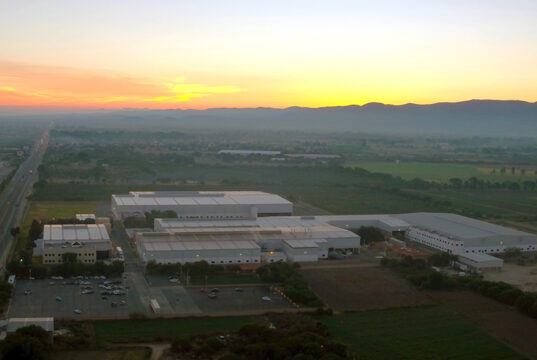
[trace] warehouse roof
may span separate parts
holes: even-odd
[[[205,235],[237,236],[241,233],[252,238],[256,238],[260,240],[273,238],[282,239],[312,238],[317,239],[344,238],[358,238],[358,235],[352,232],[326,223],[313,217],[265,217],[252,220],[219,220],[197,221],[184,221],[176,219],[156,219],[154,224],[162,229],[178,234],[196,234],[199,236]]]
[[[469,239],[503,236],[526,237],[535,237],[535,235],[482,221],[450,213],[410,213],[395,215],[399,218],[413,225],[423,229],[433,231],[446,236],[457,238],[462,240]]]
[[[150,241],[143,241],[141,244],[146,251],[178,251],[215,250],[250,250],[261,249],[254,241],[248,240],[204,240],[198,241],[186,240],[180,237],[167,233],[160,233],[160,235],[152,238],[144,237],[144,239]]]
[[[82,243],[87,242],[95,243],[96,242],[109,242],[110,238],[108,233],[104,224],[83,224],[69,225],[66,224],[62,225],[44,225],[43,237],[44,243],[67,242],[74,242],[74,241]]]
[[[285,245],[286,244],[292,248],[296,249],[305,248],[318,248],[319,246],[317,241],[311,240],[303,239],[301,240],[284,240]]]
[[[215,191],[202,191],[196,192],[192,191],[162,192],[149,191],[145,192],[131,192],[127,195],[112,195],[112,197],[118,205],[127,206],[135,206],[144,205],[148,206],[165,205],[195,206],[202,205],[228,205],[285,204],[290,204],[292,203],[278,195],[257,191],[225,191],[221,192]]]
[[[482,262],[496,261],[500,260],[503,261],[502,259],[483,253],[466,253],[458,256],[461,258],[465,258],[477,263]]]

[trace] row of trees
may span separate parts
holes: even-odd
[[[381,260],[381,265],[391,268],[405,276],[405,278],[420,288],[435,290],[453,289],[458,288],[469,289],[477,292],[485,296],[508,305],[515,306],[520,312],[532,317],[537,318],[537,293],[523,291],[512,285],[502,282],[487,281],[474,276],[454,277],[433,270],[428,262],[422,259],[414,259],[410,257],[404,257],[401,259],[391,259],[385,258]],[[448,257],[438,257],[432,262],[437,264],[452,260]]]
[[[214,274],[216,273],[241,271],[240,266],[235,264],[227,265],[211,265],[205,261],[201,261],[192,263],[180,264],[182,263],[165,264],[157,263],[153,259],[146,264],[146,273],[150,275],[173,275],[188,274],[191,276],[201,276]]]
[[[126,228],[153,228],[154,224],[154,220],[157,218],[177,218],[178,216],[176,212],[172,210],[159,211],[157,210],[153,210],[150,212],[145,212],[144,217],[140,216],[131,216],[124,219],[123,223]]]
[[[383,235],[382,231],[375,227],[371,226],[361,226],[357,231],[357,233],[360,237],[362,244],[368,245],[369,244],[376,242],[381,242],[385,240],[384,233]]]
[[[177,338],[172,343],[171,352],[179,356],[183,359],[200,359],[241,360],[264,360],[268,359],[277,360],[335,360],[350,359],[351,355],[345,345],[333,340],[327,327],[309,316],[298,314],[268,314],[268,321],[272,324],[271,328],[264,324],[251,324],[243,326],[239,331],[225,334],[209,334]]]
[[[283,284],[283,291],[285,295],[298,304],[310,307],[322,307],[323,305],[321,301],[309,287],[307,283],[298,272],[299,267],[298,263],[277,262],[275,263],[266,264],[256,270],[256,272],[262,281],[269,283],[279,283]]]
[[[469,189],[473,190],[477,189],[481,190],[494,189],[504,189],[516,191],[522,190],[527,191],[535,191],[537,188],[537,181],[525,180],[521,182],[517,181],[512,181],[508,180],[501,182],[492,182],[489,180],[485,180],[475,177],[471,177],[465,180],[458,178],[451,178],[446,185],[451,188],[460,189]]]

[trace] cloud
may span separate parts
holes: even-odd
[[[245,89],[231,85],[211,85],[187,82],[187,78],[183,76],[177,77],[173,80],[132,77],[114,73],[91,71],[73,68],[35,65],[0,61],[0,105],[32,105],[106,107],[138,106],[145,107],[149,103],[173,107],[176,103],[187,102],[201,97],[234,94],[247,91]]]

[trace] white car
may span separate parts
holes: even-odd
[[[75,309],[73,312],[76,314],[80,314],[83,312],[79,309]]]
[[[262,299],[264,301],[271,301],[271,298],[267,296],[263,296]]]

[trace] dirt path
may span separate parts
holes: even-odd
[[[125,346],[134,347],[149,347],[151,350],[151,360],[159,360],[162,356],[165,351],[170,348],[170,344],[168,343],[141,343],[137,344],[129,344]]]

